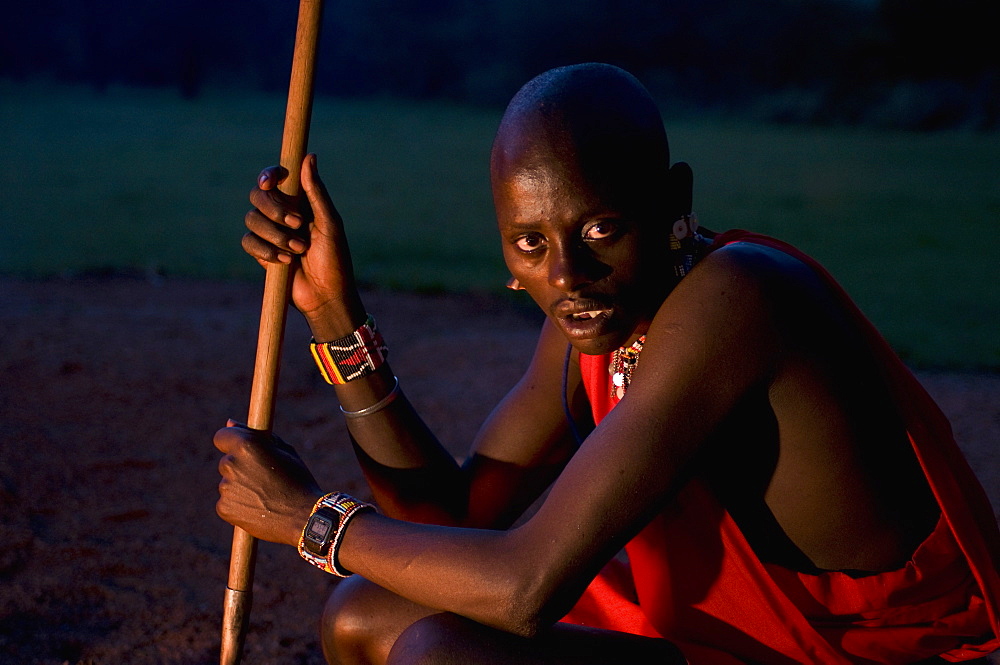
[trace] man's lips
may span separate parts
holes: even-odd
[[[611,311],[614,307],[612,303],[606,301],[590,298],[580,299],[563,299],[555,303],[550,307],[550,311],[555,318],[572,318],[581,319],[594,318],[603,313]]]
[[[556,302],[550,308],[550,312],[553,318],[559,322],[567,332],[579,337],[588,337],[600,334],[614,311],[614,306],[610,302],[591,298],[582,298],[580,299],[564,299]]]

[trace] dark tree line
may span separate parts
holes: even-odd
[[[987,0],[577,0],[571,2],[524,0],[326,0],[318,90],[337,95],[385,94],[419,98],[440,97],[474,103],[501,104],[525,80],[550,66],[588,60],[612,61],[633,71],[673,108],[751,111],[778,120],[893,124],[924,129],[954,126],[990,128],[1000,125],[1000,49],[990,33],[1000,24],[1000,1]],[[0,77],[19,79],[42,76],[61,81],[87,82],[100,89],[114,83],[176,87],[189,98],[209,87],[279,90],[285,88],[297,3],[292,0],[178,0],[162,3],[115,0],[49,0],[7,6],[0,32]]]

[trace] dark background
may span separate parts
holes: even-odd
[[[950,128],[991,129],[1000,125],[1000,49],[993,33],[1000,24],[1000,1],[984,0],[576,0],[571,2],[528,0],[327,0],[318,91],[334,95],[439,98],[491,106],[504,103],[521,83],[549,67],[592,59],[622,65],[647,83],[669,114],[711,111],[754,115],[757,119],[828,124],[861,124],[923,130]],[[0,34],[0,77],[20,81],[33,78],[90,84],[99,90],[117,84],[172,87],[191,99],[213,89],[284,90],[297,4],[292,0],[176,0],[169,2],[50,0],[12,3],[4,9]]]

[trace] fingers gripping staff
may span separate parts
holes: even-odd
[[[323,0],[300,0],[298,20],[283,134],[280,162],[289,175],[280,185],[281,191],[288,196],[297,197],[300,192],[299,171],[305,155],[311,111],[315,64]],[[271,263],[267,267],[255,365],[247,423],[251,429],[267,432],[271,430],[281,345],[284,332],[290,281],[290,266],[283,263]],[[237,527],[234,532],[228,582],[225,596],[220,663],[224,665],[239,663],[249,617],[257,541],[245,531]]]

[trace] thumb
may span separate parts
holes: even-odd
[[[314,223],[318,225],[321,232],[325,235],[329,235],[342,225],[342,218],[333,203],[326,187],[319,175],[317,163],[317,157],[314,153],[310,153],[304,158],[301,178],[302,186],[314,216]]]
[[[226,427],[216,431],[213,437],[213,445],[221,452],[228,455],[233,449],[239,438],[233,433],[234,421],[229,420]]]

